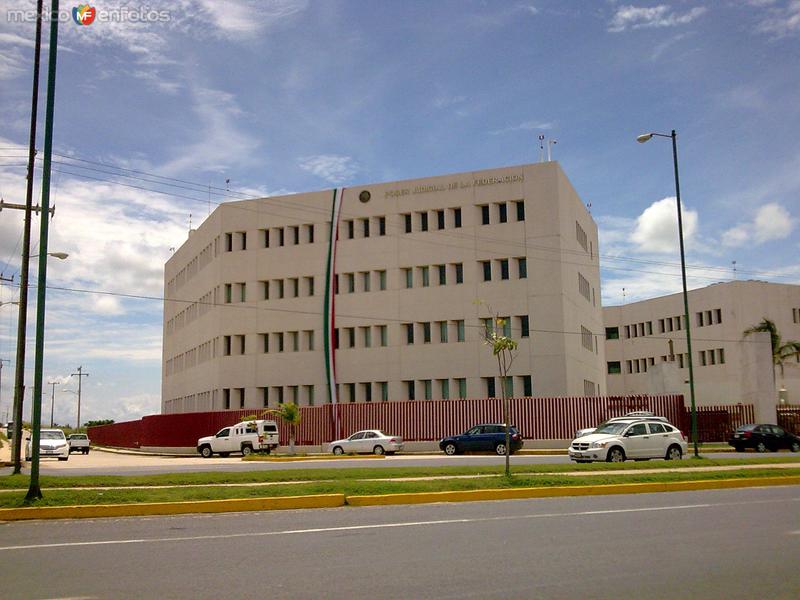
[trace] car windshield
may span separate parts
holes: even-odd
[[[630,424],[625,422],[614,422],[612,423],[606,423],[599,426],[593,433],[598,434],[605,434],[618,435]]]
[[[57,431],[42,431],[41,434],[40,439],[65,439],[63,432]]]

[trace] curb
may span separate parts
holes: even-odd
[[[82,506],[38,507],[0,509],[0,521],[8,521],[42,519],[64,519],[133,516],[170,515],[196,513],[214,513],[340,507],[345,505],[345,494],[325,494],[320,495],[198,501]]]
[[[719,480],[701,480],[681,482],[615,484],[596,486],[564,486],[540,488],[520,488],[397,494],[362,496],[347,496],[346,501],[349,506],[372,506],[453,502],[466,502],[511,499],[526,499],[560,497],[685,491],[790,485],[800,485],[800,476],[772,477],[731,479]]]

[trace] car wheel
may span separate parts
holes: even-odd
[[[251,446],[247,445],[246,445],[242,447],[241,451],[243,456],[246,457],[252,454],[253,450]]]
[[[458,453],[456,445],[453,443],[447,443],[444,448],[444,451],[446,455],[454,455]]]
[[[201,457],[208,458],[212,457],[213,453],[210,447],[208,446],[203,446],[200,450]]]
[[[790,448],[791,452],[796,452],[800,451],[800,442],[796,441],[795,441],[791,443]]]
[[[376,445],[373,449],[373,454],[378,455],[383,455],[385,452],[384,448],[380,445]]]
[[[681,448],[677,445],[673,445],[668,448],[665,458],[667,460],[680,460],[682,457],[682,452]]]
[[[763,442],[759,442],[756,446],[756,451],[762,453],[767,452],[768,449],[766,444]]]
[[[505,456],[506,452],[506,445],[503,443],[498,443],[495,447],[495,453],[500,456]]]
[[[626,460],[624,450],[617,446],[610,449],[607,455],[606,462],[623,462]]]
[[[339,456],[343,455],[344,452],[342,448],[343,447],[337,446],[333,448],[333,454]]]

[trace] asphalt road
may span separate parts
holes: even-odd
[[[332,509],[213,515],[5,523],[0,526],[0,554],[2,598],[190,598],[194,600],[228,598],[306,599],[313,598],[382,599],[601,598],[618,599],[701,598],[795,600],[800,596],[800,576],[796,565],[800,550],[800,486],[788,487],[470,503]]]
[[[218,471],[223,472],[266,470],[284,470],[318,468],[340,468],[425,467],[478,465],[495,465],[501,468],[505,458],[486,454],[463,455],[450,457],[443,454],[390,456],[380,459],[365,458],[333,459],[293,462],[271,462],[243,461],[237,456],[204,459],[198,456],[170,457],[125,454],[97,451],[92,451],[89,455],[73,454],[68,461],[62,462],[50,458],[42,459],[39,472],[43,475],[131,475],[165,473]],[[570,462],[566,456],[516,455],[511,457],[512,465],[539,464],[566,464]],[[797,456],[789,453],[772,454],[740,453],[715,453],[707,456],[731,458],[751,458],[767,456]],[[0,469],[0,476],[11,472],[11,468]]]

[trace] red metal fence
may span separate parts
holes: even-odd
[[[779,405],[776,410],[777,414],[777,425],[781,426],[784,430],[788,431],[796,435],[800,435],[800,406],[794,405]]]
[[[696,408],[698,435],[698,442],[706,442],[727,441],[733,431],[741,425],[754,422],[754,405],[737,404],[735,405],[701,406]],[[672,421],[676,424],[680,423],[680,427],[691,441],[691,408],[685,408],[681,421]]]
[[[430,441],[464,431],[476,423],[502,422],[502,399],[469,399],[462,400],[400,401],[372,403],[350,403],[301,408],[302,420],[295,437],[297,445],[321,445],[334,439],[334,416],[338,416],[340,436],[346,436],[360,429],[380,429],[390,434],[402,436],[406,441]],[[549,397],[515,398],[510,400],[511,422],[518,427],[526,439],[571,439],[577,429],[596,425],[609,417],[618,416],[634,410],[648,410],[666,417],[673,423],[682,423],[684,416],[683,400],[681,395],[637,396],[599,397]],[[194,447],[198,438],[215,432],[258,412],[257,408],[228,411],[158,415],[147,416],[138,421],[92,427],[89,431],[90,437],[96,444],[119,447]],[[279,423],[281,444],[288,444],[289,427],[284,423]]]

